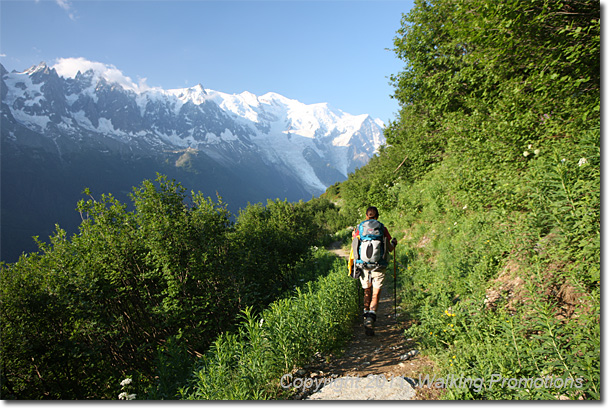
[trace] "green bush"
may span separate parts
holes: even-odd
[[[414,338],[426,352],[437,360],[437,374],[464,375],[489,381],[498,376],[507,379],[581,379],[577,387],[527,389],[501,388],[495,384],[493,389],[448,389],[446,399],[556,399],[560,397],[599,399],[600,385],[600,362],[599,283],[593,286],[577,274],[581,271],[578,264],[565,265],[554,253],[540,255],[539,250],[550,245],[543,239],[528,244],[533,235],[526,219],[514,219],[505,222],[497,213],[484,214],[476,212],[457,220],[457,225],[449,224],[446,230],[438,233],[438,238],[423,245],[420,237],[414,237],[408,254],[402,256],[402,263],[409,266],[398,278],[402,284],[401,297],[405,309],[416,322],[407,332],[407,337]]]
[[[280,379],[282,375],[291,372],[294,367],[303,365],[317,352],[328,352],[340,346],[351,334],[352,325],[358,311],[358,294],[355,282],[345,272],[344,262],[338,260],[330,273],[297,289],[293,297],[277,300],[259,315],[253,315],[251,308],[244,311],[238,333],[225,333],[215,341],[211,350],[197,364],[190,383],[181,392],[182,398],[192,400],[254,400],[275,398],[280,394]]]
[[[184,346],[192,352],[202,351],[235,315],[236,289],[224,272],[227,261],[223,248],[225,232],[232,226],[223,204],[216,205],[198,195],[193,196],[193,206],[186,206],[184,188],[160,176],[157,187],[148,180],[132,194],[134,210],[130,211],[110,195],[103,195],[99,201],[92,198],[79,202],[78,209],[83,218],[79,233],[70,238],[59,227],[50,244],[39,243],[42,253],[22,257],[17,263],[2,268],[2,327],[3,397],[29,399],[116,398],[116,383],[126,374],[140,374],[150,384],[153,373],[154,356],[158,348],[174,335],[182,333]],[[25,283],[32,284],[26,295],[22,292]]]
[[[216,203],[197,194],[188,195],[180,184],[159,175],[157,182],[145,181],[132,192],[132,211],[109,194],[96,199],[86,190],[87,198],[79,202],[78,209],[83,219],[79,233],[70,238],[59,228],[48,244],[39,242],[41,252],[23,257],[15,264],[3,265],[0,272],[1,358],[2,397],[12,399],[114,399],[118,397],[119,382],[129,376],[134,382],[129,386],[138,397],[166,398],[183,379],[188,361],[207,349],[220,333],[232,329],[240,311],[254,305],[257,312],[304,281],[315,279],[314,273],[301,268],[315,256],[310,250],[327,235],[324,220],[317,221],[308,204],[271,201],[266,205],[250,205],[240,213],[235,223],[221,200]]]

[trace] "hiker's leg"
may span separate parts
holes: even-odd
[[[364,310],[366,311],[370,310],[369,308],[371,305],[372,298],[373,294],[373,288],[371,287],[369,287],[364,289]]]
[[[370,303],[370,308],[369,310],[376,312],[377,312],[377,307],[378,305],[381,288],[372,287],[372,291],[371,293],[372,295]]]
[[[372,294],[370,306],[371,311],[377,312],[377,308],[379,300],[379,297],[385,275],[385,267],[377,267],[371,272]]]
[[[363,269],[363,273],[360,277],[361,284],[364,290],[364,310],[368,312],[372,297],[372,280],[371,271],[367,269]]]

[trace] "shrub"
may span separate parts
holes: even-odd
[[[182,398],[193,400],[225,400],[229,399],[252,400],[275,398],[279,393],[279,383],[282,375],[305,363],[317,352],[329,351],[341,345],[351,334],[351,327],[358,310],[358,304],[356,282],[346,275],[344,261],[338,261],[330,273],[297,289],[295,296],[275,301],[259,315],[254,315],[251,309],[245,309],[238,333],[227,333],[220,336],[214,343],[212,348],[198,364],[191,381],[181,392]]]
[[[193,357],[206,350],[219,334],[233,328],[240,310],[255,305],[257,313],[278,297],[292,290],[297,283],[316,278],[312,270],[302,269],[313,256],[312,246],[320,241],[323,221],[314,224],[314,216],[303,203],[292,204],[285,201],[269,201],[268,206],[249,205],[233,223],[224,203],[192,193],[189,197],[181,184],[159,175],[156,182],[145,181],[132,192],[132,211],[108,193],[97,199],[86,189],[87,197],[77,204],[83,220],[78,233],[69,239],[60,227],[47,245],[39,241],[41,253],[24,256],[15,264],[2,266],[0,273],[0,309],[2,332],[1,360],[2,397],[19,399],[112,399],[117,397],[116,383],[128,376],[134,381],[130,387],[138,397],[165,398],[184,379],[180,376],[171,376],[172,372],[182,372]],[[319,257],[320,266],[328,265]]]

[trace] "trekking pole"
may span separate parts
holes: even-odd
[[[393,263],[394,269],[394,304],[395,316],[395,320],[397,320],[397,311],[396,292],[396,251],[396,247],[394,247],[394,265]]]

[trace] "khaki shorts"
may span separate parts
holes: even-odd
[[[368,270],[370,269],[363,268],[363,274],[360,278],[361,284],[364,289],[371,287],[371,283],[374,288],[381,288],[382,286],[385,274],[386,268],[385,266],[379,266]]]

